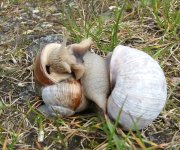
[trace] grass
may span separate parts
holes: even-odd
[[[90,149],[98,150],[105,149],[180,149],[180,97],[179,93],[180,89],[179,85],[180,71],[180,9],[180,2],[177,0],[144,0],[132,1],[134,0],[114,1],[109,0],[101,1],[85,1],[81,0],[76,3],[72,2],[63,2],[47,0],[35,2],[31,0],[13,0],[0,2],[0,86],[0,114],[1,118],[0,123],[0,148],[4,150],[19,149]],[[114,124],[110,121],[97,114],[95,110],[90,107],[87,111],[68,118],[54,118],[48,119],[41,115],[36,109],[41,100],[34,83],[32,67],[33,59],[39,47],[32,47],[37,43],[39,44],[38,39],[54,34],[61,35],[65,28],[69,33],[69,43],[80,42],[83,38],[91,37],[94,42],[93,49],[98,55],[105,56],[109,52],[113,50],[116,45],[121,44],[143,50],[159,62],[165,73],[168,85],[168,96],[166,106],[156,120],[146,128],[141,131],[131,132],[126,132],[117,127],[117,122]],[[53,26],[42,27],[43,22],[49,23],[53,23]],[[32,12],[36,9],[40,11],[37,14]],[[109,6],[114,6],[111,11]]]

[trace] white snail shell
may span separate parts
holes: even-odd
[[[142,129],[148,125],[159,115],[163,108],[166,102],[167,95],[167,91],[166,80],[163,72],[161,68],[157,62],[147,54],[143,52],[130,47],[118,45],[114,50],[111,57],[110,66],[110,81],[113,88],[111,94],[108,99],[107,107],[107,111],[108,115],[115,119],[117,118],[120,112],[120,116],[119,123],[127,130],[131,129],[133,130],[138,129]]]

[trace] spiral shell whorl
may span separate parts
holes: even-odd
[[[141,51],[131,48],[120,45],[116,47],[113,53],[110,64],[110,78],[112,86],[114,87],[110,97],[109,96],[107,110],[110,116],[112,116],[115,120],[118,115],[119,111],[122,109],[119,122],[126,129],[130,129],[134,121],[137,126],[140,129],[146,126],[152,122],[159,114],[162,110],[165,104],[167,95],[167,91],[166,82],[163,71],[155,60],[145,53]]]
[[[44,87],[42,91],[42,97],[44,101],[47,105],[54,105],[59,106],[57,105],[63,106],[70,109],[75,110],[79,105],[81,103],[82,91],[81,87],[79,82],[75,80],[67,80],[69,81],[64,81],[57,84],[56,84],[49,86]]]

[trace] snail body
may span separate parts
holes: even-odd
[[[81,84],[84,90],[84,95],[89,99],[93,101],[104,111],[106,110],[106,107],[107,97],[110,91],[109,86],[110,88],[109,81],[109,77],[106,62],[103,58],[98,55],[93,53],[88,52],[84,55],[83,60],[84,60],[85,72],[82,78],[81,79]]]
[[[61,45],[60,48],[56,47],[54,49],[49,55],[49,60],[48,58],[50,69],[51,67],[51,72],[54,72],[59,73],[60,76],[62,76],[62,74],[70,74],[73,72],[75,76],[76,80],[78,80],[83,76],[84,72],[85,69],[80,60],[81,60],[81,58],[85,53],[91,45],[91,39],[87,39],[78,44],[73,44],[66,47],[66,39],[67,41],[66,37],[65,39]],[[78,56],[77,54],[78,52]]]
[[[60,74],[57,72],[52,71],[52,69],[50,69],[50,65],[49,58],[52,52],[55,51],[56,51],[61,48],[61,44],[55,43],[49,43],[51,44],[47,44],[36,56],[34,64],[34,74],[36,81],[40,86],[44,86],[51,85],[57,83],[61,81],[69,78],[72,77],[71,74],[67,74],[67,73]]]
[[[163,72],[161,68],[157,62],[151,57],[147,54],[143,52],[136,49],[125,46],[119,45],[114,50],[111,57],[110,64],[110,80],[112,88],[111,94],[108,99],[107,106],[107,112],[110,117],[112,117],[115,121],[120,113],[119,124],[126,130],[132,130],[141,129],[145,127],[151,123],[159,115],[163,108],[166,102],[167,92],[166,80]]]
[[[65,40],[61,43],[63,44],[56,43],[52,43],[45,45],[45,46],[37,55],[35,59],[34,66],[34,73],[36,81],[39,85],[43,86],[52,85],[52,84],[60,82],[60,81],[68,79],[72,77],[72,71],[75,76],[75,79],[78,80],[82,77],[84,73],[84,69],[85,69],[81,62],[84,55],[92,45],[92,40],[90,39],[86,39],[79,43],[77,43],[66,46],[66,37]]]

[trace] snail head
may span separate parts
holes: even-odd
[[[77,80],[81,78],[83,75],[85,71],[85,69],[83,63],[83,57],[85,54],[90,48],[92,44],[92,40],[90,39],[86,39],[79,43],[73,44],[66,47],[67,38],[66,37],[60,47],[57,47],[57,49],[53,50],[49,58],[50,72],[55,72],[61,74],[70,74],[74,75]]]

